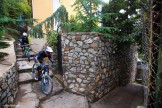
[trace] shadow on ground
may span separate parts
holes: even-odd
[[[137,106],[139,106],[143,105],[144,99],[144,89],[143,85],[132,83],[134,84],[129,84],[125,87],[118,87],[112,91],[108,94],[98,101],[94,103],[92,103],[90,104],[91,108],[137,108]]]

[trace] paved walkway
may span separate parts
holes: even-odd
[[[50,98],[45,101],[41,103],[41,107],[44,108],[89,108],[88,103],[85,97],[74,94],[64,91],[63,92]]]
[[[65,91],[62,86],[54,76],[52,72],[50,74],[53,79],[54,83],[54,88],[51,95],[48,96],[43,94],[41,91],[41,86],[40,81],[35,81],[32,77],[30,73],[31,73],[31,69],[34,62],[33,61],[31,57],[31,62],[28,62],[26,58],[22,58],[20,48],[17,48],[17,61],[19,76],[19,88],[17,96],[14,104],[16,108],[138,108],[136,107],[143,104],[143,88],[141,85],[135,84],[129,84],[128,86],[124,87],[119,87],[112,91],[107,95],[98,101],[94,103],[88,103],[87,99],[83,96],[70,93]]]
[[[91,108],[137,108],[137,106],[139,106],[143,105],[144,94],[143,89],[144,89],[142,85],[136,84],[129,84],[125,87],[118,87],[114,90],[112,91],[108,94],[98,101],[89,105],[91,105]]]

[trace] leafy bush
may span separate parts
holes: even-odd
[[[4,58],[2,57],[9,55],[7,53],[1,52],[0,53],[0,58]]]
[[[5,35],[5,33],[10,34],[14,33],[18,33],[17,28],[17,26],[21,23],[27,23],[33,21],[31,20],[29,21],[25,20],[21,21],[17,18],[21,15],[19,14],[23,14],[23,17],[26,19],[31,18],[31,8],[29,4],[28,5],[28,0],[1,0],[0,7],[1,7],[0,10],[0,40],[1,38],[1,37]]]
[[[109,4],[105,4],[102,8],[102,14],[110,13],[114,13],[115,14],[108,18],[102,18],[103,26],[109,26],[117,28],[115,29],[110,31],[111,36],[112,35],[115,42],[121,45],[124,44],[129,45],[133,43],[137,43],[140,44],[141,36],[142,38],[141,29],[142,29],[141,27],[142,23],[140,19],[141,19],[141,14],[140,5],[146,0],[140,0],[142,1],[136,0],[110,0]]]
[[[47,44],[52,47],[53,50],[56,50],[57,38],[58,33],[57,32],[53,30],[53,31],[48,33],[47,36]]]
[[[9,44],[5,42],[0,41],[0,49],[9,47]],[[1,52],[0,53],[0,58],[4,58],[2,57],[9,55],[7,53]]]
[[[0,41],[0,49],[9,47],[9,44],[5,42]]]

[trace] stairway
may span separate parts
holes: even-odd
[[[35,108],[40,107],[40,103],[44,101],[52,96],[57,94],[61,92],[63,89],[62,85],[56,80],[56,77],[54,77],[53,73],[50,69],[50,75],[53,80],[53,90],[51,94],[49,95],[44,95],[41,90],[41,81],[36,81],[32,78],[31,73],[32,67],[34,63],[33,58],[35,54],[34,52],[30,51],[31,56],[30,59],[30,63],[27,58],[23,57],[22,58],[22,54],[20,46],[16,46],[16,53],[17,65],[17,69],[19,76],[19,80],[18,85],[19,83],[19,88],[15,101],[15,108]]]

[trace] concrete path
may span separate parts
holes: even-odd
[[[41,107],[44,108],[89,108],[88,103],[85,97],[77,95],[67,92],[63,91],[65,92],[63,92],[58,95],[56,95],[45,101],[41,103]]]
[[[16,108],[35,108],[39,106],[39,100],[36,95],[32,90],[32,85],[30,84],[23,84],[25,85],[20,85],[19,88],[17,97],[16,102]]]
[[[91,108],[137,108],[139,106],[143,105],[144,95],[144,91],[143,91],[144,89],[142,85],[136,84],[129,84],[125,87],[118,87],[114,90],[112,91],[108,94],[98,101],[94,103],[91,103]]]

